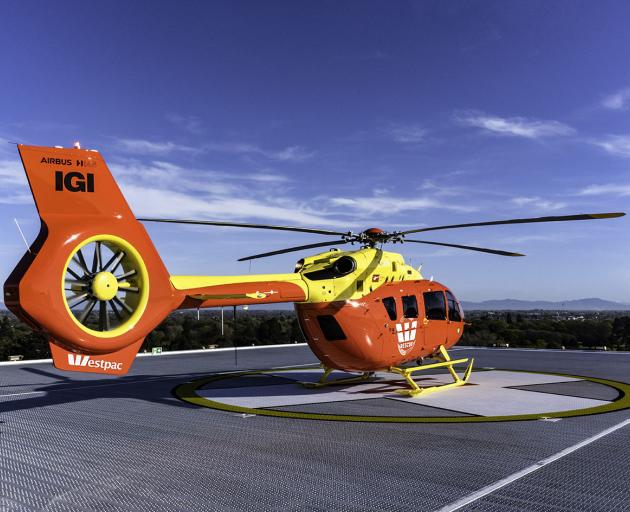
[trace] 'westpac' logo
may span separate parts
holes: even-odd
[[[405,355],[414,347],[415,343],[417,327],[417,321],[414,321],[397,323],[396,328],[398,345],[398,349],[401,355]]]
[[[88,355],[74,354],[71,353],[67,354],[68,360],[68,364],[71,366],[76,366],[94,368],[99,368],[105,370],[122,370],[123,363],[119,362],[113,362],[102,360],[94,360]]]
[[[86,355],[82,356],[81,354],[68,354],[68,363],[73,366],[86,366],[89,360],[90,360],[90,356]]]

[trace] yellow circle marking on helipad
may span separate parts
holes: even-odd
[[[610,387],[618,392],[617,398],[610,402],[592,407],[572,410],[552,411],[543,413],[489,416],[377,416],[315,413],[279,410],[271,408],[246,407],[224,403],[199,395],[197,391],[211,383],[247,376],[273,374],[301,370],[305,368],[289,368],[280,370],[247,371],[237,373],[213,375],[182,384],[173,389],[173,394],[178,398],[188,403],[202,407],[243,414],[298,419],[333,421],[359,422],[408,423],[471,423],[517,421],[575,417],[606,413],[630,408],[630,384],[605,379],[546,372],[533,372],[517,370],[502,370],[519,373],[564,377],[598,384]],[[456,393],[462,388],[449,391]]]

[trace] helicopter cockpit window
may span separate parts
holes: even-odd
[[[463,314],[457,301],[454,295],[450,291],[446,291],[446,296],[447,294],[448,312],[449,320],[459,322],[463,320]]]
[[[403,296],[402,299],[403,309],[403,313],[405,318],[418,318],[418,309],[417,300],[415,295],[410,295],[408,296]]]
[[[426,292],[423,294],[425,306],[426,317],[430,320],[446,320],[446,305],[443,291],[437,291],[435,292]]]
[[[345,340],[346,338],[345,334],[341,327],[333,315],[318,315],[317,320],[326,340],[331,341]]]
[[[397,311],[396,302],[393,297],[386,297],[381,300],[384,306],[391,321],[395,321],[397,318]]]

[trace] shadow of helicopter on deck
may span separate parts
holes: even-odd
[[[38,376],[45,377],[55,381],[40,385],[26,384],[18,385],[0,386],[0,398],[7,399],[0,402],[0,414],[17,411],[97,399],[136,399],[151,402],[156,404],[190,408],[195,407],[178,400],[171,395],[171,389],[176,385],[203,376],[207,376],[209,372],[202,372],[186,374],[148,375],[130,375],[116,378],[76,379],[45,370],[27,367],[20,370]],[[18,392],[3,394],[2,389],[14,388],[19,386],[27,388],[22,394]]]

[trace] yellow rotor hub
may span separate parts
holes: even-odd
[[[103,271],[96,274],[92,283],[92,293],[99,301],[109,301],[118,293],[118,282],[115,276],[110,272]]]

